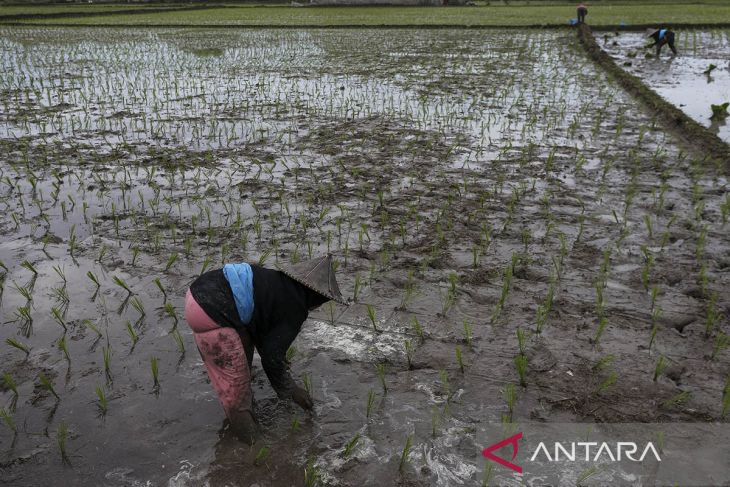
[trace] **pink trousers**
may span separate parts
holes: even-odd
[[[185,300],[185,317],[192,331],[200,354],[205,365],[212,384],[227,417],[233,422],[237,418],[239,413],[250,412],[252,397],[250,382],[250,374],[246,354],[241,340],[235,329],[228,327],[221,327],[212,320],[199,305],[188,289]]]

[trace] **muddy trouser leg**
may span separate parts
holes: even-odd
[[[249,363],[242,341],[235,329],[217,325],[200,307],[189,292],[186,297],[185,312],[186,318],[193,332],[198,349],[205,365],[213,387],[232,427],[238,436],[247,441],[254,441],[255,425],[251,411],[252,397]]]
[[[668,38],[668,42],[669,46],[673,53],[673,54],[677,55],[677,51],[675,45],[675,35],[673,32],[669,34]]]
[[[252,368],[252,364],[254,348],[254,344],[250,334],[247,330],[237,329],[237,332],[244,348],[244,351],[248,361],[249,372]]]

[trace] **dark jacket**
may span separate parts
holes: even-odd
[[[261,358],[264,370],[272,386],[280,398],[289,398],[296,385],[289,372],[286,360],[286,352],[300,331],[302,323],[306,320],[309,310],[326,302],[327,298],[292,279],[280,271],[265,268],[251,264],[253,279],[254,308],[250,324],[243,324],[237,311],[232,291],[221,268],[201,275],[190,286],[191,294],[208,316],[221,326],[236,328],[244,340],[249,366],[252,360],[251,345],[245,343],[246,335],[250,336]]]

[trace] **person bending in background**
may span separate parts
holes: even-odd
[[[579,24],[585,22],[585,18],[588,14],[588,10],[586,6],[582,3],[579,3],[577,7],[577,20]]]
[[[677,55],[677,50],[675,46],[675,33],[668,29],[664,28],[660,28],[651,33],[648,37],[653,39],[654,43],[647,46],[649,48],[656,46],[656,56],[659,57],[660,55],[661,49],[664,45],[668,45],[674,55]]]
[[[185,315],[210,378],[233,432],[240,440],[252,444],[256,437],[256,425],[252,411],[251,368],[254,348],[258,351],[265,372],[274,390],[281,399],[290,399],[304,409],[309,411],[314,405],[307,391],[298,385],[289,373],[286,352],[298,334],[310,311],[331,300],[346,304],[340,293],[335,277],[331,255],[274,270],[247,263],[227,264],[222,268],[204,273],[191,284],[185,299]]]

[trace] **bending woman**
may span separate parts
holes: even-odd
[[[274,270],[247,263],[227,264],[223,268],[207,272],[196,279],[187,291],[185,303],[185,315],[210,378],[234,433],[242,440],[252,444],[255,440],[256,426],[252,412],[251,367],[254,348],[258,351],[265,373],[280,399],[290,399],[306,410],[312,409],[313,404],[309,394],[294,381],[289,372],[285,354],[299,332],[310,311],[330,300],[345,304],[336,281],[331,256],[327,255],[278,270]]]

